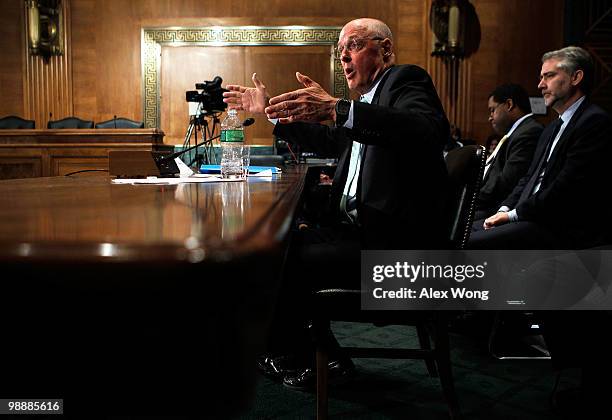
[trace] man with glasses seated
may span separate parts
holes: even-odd
[[[510,83],[499,86],[492,91],[488,99],[489,120],[495,133],[499,135],[500,139],[495,148],[490,153],[487,159],[482,182],[478,197],[475,220],[483,219],[495,213],[503,201],[512,191],[518,182],[526,173],[530,166],[537,143],[542,131],[543,127],[533,116],[528,94],[522,86]]]
[[[341,31],[336,56],[341,62],[349,88],[361,95],[359,102],[332,97],[316,82],[298,72],[296,76],[303,88],[268,99],[264,84],[253,75],[254,88],[228,84],[224,99],[233,109],[264,113],[276,124],[274,134],[323,156],[340,157],[329,197],[330,222],[296,232],[290,251],[275,332],[284,346],[278,353],[302,353],[302,357],[270,357],[262,361],[264,371],[284,378],[285,386],[301,389],[314,385],[314,371],[310,369],[314,354],[310,338],[304,327],[313,309],[308,298],[313,290],[334,287],[360,289],[360,249],[432,249],[445,247],[447,237],[446,210],[448,181],[442,150],[449,135],[449,125],[430,77],[423,69],[413,65],[394,65],[393,36],[388,26],[379,20],[365,18],[348,22]],[[332,360],[329,373],[344,375],[353,369],[349,359]],[[323,125],[322,121],[335,121],[334,127]],[[335,341],[329,331],[329,340]]]

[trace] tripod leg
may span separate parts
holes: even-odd
[[[189,147],[190,146],[191,136],[192,136],[195,125],[194,121],[192,119],[189,124],[187,129],[182,147],[183,147],[183,150]]]
[[[217,158],[214,154],[214,149],[211,140],[208,145],[209,159],[209,161],[213,159],[214,159],[215,163],[220,164],[220,156],[218,160]],[[218,115],[214,115],[213,118],[213,123],[211,132],[209,134],[209,138],[210,138],[214,137],[216,128],[219,124],[219,120]]]

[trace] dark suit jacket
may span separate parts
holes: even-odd
[[[274,134],[327,156],[339,156],[339,162],[333,181],[329,205],[339,221],[339,203],[347,178],[352,141],[357,141],[365,145],[357,194],[357,206],[363,239],[363,246],[372,249],[423,249],[445,247],[448,236],[448,227],[445,222],[448,185],[448,177],[441,150],[449,134],[449,125],[430,77],[423,69],[412,65],[393,66],[386,74],[378,86],[371,104],[355,102],[353,129],[329,127],[319,124],[276,124]]]
[[[541,136],[529,170],[510,195],[502,204],[516,209],[520,220],[532,221],[548,227],[554,232],[568,240],[572,248],[581,248],[594,246],[610,240],[609,206],[610,200],[609,188],[612,180],[610,168],[610,161],[612,149],[612,121],[610,115],[587,99],[579,107],[561,136],[546,167],[545,175],[538,192],[519,202],[523,190],[535,174],[539,162],[545,152],[546,144],[552,133],[552,124],[546,127]]]
[[[532,116],[523,120],[510,136],[501,146],[484,179],[478,197],[477,210],[487,211],[487,216],[494,214],[499,208],[501,203],[512,191],[519,181],[527,172],[532,161],[538,140],[543,130],[543,126]]]

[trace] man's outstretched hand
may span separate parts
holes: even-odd
[[[303,84],[304,88],[279,95],[270,99],[270,106],[264,109],[268,118],[273,119],[278,118],[280,123],[288,123],[300,121],[305,122],[319,122],[335,119],[335,106],[338,99],[331,96],[317,83],[307,76],[297,72],[296,77],[299,83]]]
[[[253,72],[252,79],[254,86],[254,88],[237,85],[227,85],[226,87],[230,92],[223,92],[223,101],[228,104],[228,108],[246,112],[263,114],[269,98],[268,97],[265,85],[257,78],[257,74]]]

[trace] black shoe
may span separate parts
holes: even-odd
[[[299,370],[304,368],[305,364],[300,364],[297,357],[293,355],[286,355],[276,356],[266,355],[257,358],[257,367],[262,374],[272,379],[281,380],[286,376],[295,373]]]
[[[283,385],[293,390],[306,391],[314,390],[316,386],[316,368],[307,368],[286,376],[283,380]],[[347,382],[353,375],[356,368],[350,359],[343,359],[328,362],[328,383],[331,385],[335,385]]]
[[[550,359],[550,353],[542,335],[532,335],[520,336],[509,336],[501,337],[489,343],[490,347],[490,351],[493,356],[499,359]]]

